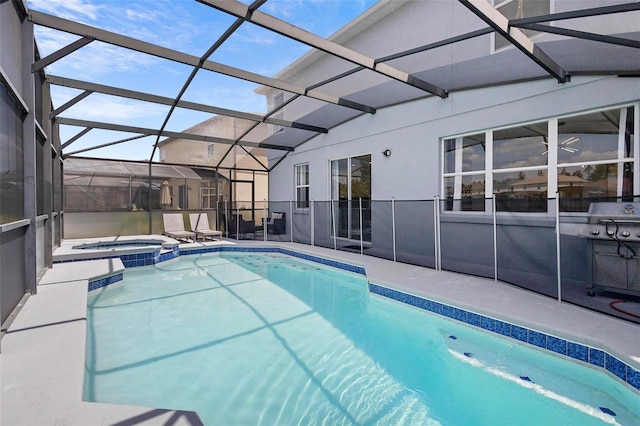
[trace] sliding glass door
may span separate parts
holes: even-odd
[[[335,219],[335,224],[331,222],[331,235],[335,234],[340,238],[360,240],[360,234],[362,229],[362,240],[371,241],[370,223],[371,219],[370,205],[371,195],[371,154],[365,155],[335,160],[331,160],[331,196],[333,207],[332,215]]]

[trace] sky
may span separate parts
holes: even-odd
[[[234,17],[193,0],[27,0],[27,6],[31,9],[201,57],[234,21]],[[95,41],[46,67],[47,74],[75,79],[173,98],[177,95],[191,72],[191,67],[99,42]],[[209,59],[216,62],[272,77],[310,49],[306,46],[246,22]],[[269,0],[260,10],[322,37],[328,37],[373,5],[378,0]],[[158,129],[166,119],[170,107],[94,93],[60,115],[64,117]],[[266,113],[266,99],[255,93],[256,84],[200,70],[183,96],[184,100],[247,112]],[[148,161],[156,137],[145,138],[78,154],[83,156]],[[74,35],[36,25],[36,41],[42,58],[79,39]],[[64,154],[133,136],[129,133],[93,130],[64,149]],[[213,116],[205,113],[176,109],[166,126],[166,130],[182,131]],[[80,94],[79,90],[52,86],[54,109]],[[62,144],[84,128],[71,126],[61,126]]]

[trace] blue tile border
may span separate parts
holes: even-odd
[[[94,260],[109,259],[114,259],[118,258],[122,261],[123,265],[127,268],[152,265],[176,258],[181,254],[177,246],[171,249],[163,249],[155,248],[145,252],[132,253],[132,254],[109,255],[93,254],[89,256],[81,258],[61,260],[57,260],[52,263],[56,264],[69,263]]]
[[[640,372],[612,355],[599,349],[564,339],[535,330],[506,322],[421,297],[409,294],[369,282],[369,292],[426,310],[488,331],[526,343],[551,352],[565,356],[577,361],[599,367],[628,384],[637,391],[640,391]]]
[[[123,273],[120,273],[113,275],[95,280],[90,280],[88,284],[88,290],[89,292],[115,283],[123,280]]]

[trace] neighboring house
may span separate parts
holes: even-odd
[[[239,208],[251,208],[253,203],[260,203],[268,198],[268,184],[266,150],[258,148],[246,148],[251,152],[251,156],[242,147],[224,143],[168,138],[158,144],[160,161],[164,163],[211,167],[216,169],[218,176],[225,177],[215,182],[215,171],[209,178],[203,177],[198,190],[192,187],[171,186],[171,193],[175,201],[173,207],[196,209],[216,209],[216,201],[221,203],[232,200],[236,202]],[[209,136],[234,141],[246,132],[253,123],[247,120],[218,115],[183,131],[184,133]],[[265,135],[255,135],[258,140],[262,140]],[[252,172],[264,168],[265,172]],[[263,205],[259,204],[257,208],[261,209]]]

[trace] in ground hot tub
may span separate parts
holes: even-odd
[[[72,247],[73,249],[90,250],[121,249],[133,248],[152,246],[162,246],[165,242],[162,240],[130,240],[128,241],[101,241],[89,243],[80,244]]]
[[[161,237],[155,238],[115,237],[111,239],[105,238],[79,242],[72,244],[54,253],[54,263],[59,263],[120,257],[125,267],[146,266],[172,259],[179,256],[179,242],[168,238]]]

